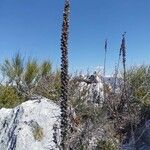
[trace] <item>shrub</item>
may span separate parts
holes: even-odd
[[[96,147],[96,150],[117,150],[115,146],[111,141],[99,140]]]
[[[40,63],[40,64],[34,59],[28,59],[26,62],[23,58],[18,52],[15,56],[9,59],[6,59],[2,65],[1,64],[1,69],[2,73],[5,78],[6,82],[8,86],[12,86],[17,92],[20,95],[26,100],[30,99],[34,93],[45,97],[55,101],[58,101],[60,96],[60,70],[52,71],[52,64],[50,61],[46,60]]]
[[[128,70],[127,74],[128,82],[130,86],[131,87],[133,100],[140,104],[147,106],[149,105],[150,107],[150,91],[149,93],[150,85],[150,66],[147,66],[143,65],[139,67],[133,67],[129,70]]]
[[[112,93],[108,94],[107,101],[107,107],[111,114],[108,121],[112,120],[114,125],[114,130],[113,128],[115,134],[112,136],[117,136],[117,137],[120,142],[124,142],[124,136],[127,140],[128,139],[132,137],[135,130],[139,125],[145,122],[145,120],[149,119],[150,113],[150,90],[149,92],[150,86],[150,66],[146,66],[144,65],[137,67],[133,67],[126,71],[126,94],[123,88],[122,89],[124,83],[120,83],[123,84],[119,88],[119,92],[117,93]],[[119,111],[118,106],[122,105],[122,98],[124,102],[125,102],[122,108],[122,111]],[[125,94],[127,96],[123,97],[121,96]]]
[[[130,87],[130,91],[128,91],[128,93],[130,92],[129,106],[130,112],[130,116],[132,116],[132,118],[130,122],[134,122],[135,125],[133,126],[137,126],[139,124],[143,123],[148,119],[150,118],[149,115],[150,117],[150,66],[143,65],[138,67],[132,67],[129,71],[128,69],[127,76],[127,80]]]
[[[16,106],[20,104],[23,100],[23,98],[19,96],[15,89],[13,87],[9,86],[1,86],[0,89],[0,108],[4,107],[7,108],[11,108]]]

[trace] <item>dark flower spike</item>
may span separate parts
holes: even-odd
[[[64,8],[63,17],[62,31],[61,38],[61,55],[62,53],[61,60],[61,94],[60,98],[61,102],[61,144],[60,142],[62,150],[66,149],[65,147],[65,143],[67,135],[68,121],[67,109],[68,107],[67,103],[68,97],[68,46],[69,26],[69,16],[70,6],[70,2],[69,0],[65,0],[65,4]]]
[[[121,45],[122,57],[123,64],[124,74],[124,85],[126,81],[126,50],[125,41],[125,37],[126,31],[122,36],[122,41]]]

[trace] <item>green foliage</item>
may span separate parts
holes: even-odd
[[[24,79],[25,83],[29,86],[30,85],[35,81],[36,81],[36,79],[38,76],[39,71],[39,67],[36,60],[28,60],[25,70],[24,75]]]
[[[56,70],[56,72],[54,74],[54,80],[53,85],[55,93],[54,98],[53,96],[54,100],[59,100],[60,94],[61,85],[60,76],[60,70]]]
[[[140,104],[147,106],[150,106],[150,66],[145,66],[143,65],[139,67],[134,67],[130,69],[127,73],[127,79],[129,80],[127,80],[130,85],[132,92],[132,94],[133,100]]]
[[[7,108],[11,108],[16,106],[20,104],[23,100],[23,98],[19,96],[14,88],[10,86],[1,86],[0,89],[0,108],[4,107]]]
[[[89,102],[90,97],[89,92],[89,85],[83,85],[78,78],[78,76],[70,76],[69,82],[68,93],[68,102],[71,107],[74,111],[76,116],[73,119],[74,123],[78,128],[83,127],[86,122],[91,122],[93,129],[85,132],[95,132],[94,130],[103,125],[106,132],[106,140],[99,140],[97,144],[97,149],[108,150],[115,150],[117,149],[112,141],[107,138],[109,132],[111,135],[111,139],[116,136],[117,141],[123,134],[117,129],[123,129],[125,133],[131,132],[131,124],[135,126],[140,122],[141,116],[145,119],[145,118],[149,118],[150,106],[150,66],[143,65],[139,67],[133,67],[126,71],[127,98],[126,105],[128,102],[128,108],[125,108],[122,113],[119,113],[117,107],[121,99],[122,92],[120,87],[119,93],[114,93],[108,90],[107,95],[107,101],[104,107],[99,106]],[[52,63],[48,61],[45,61],[40,64],[39,65],[35,59],[29,59],[26,63],[19,53],[16,56],[11,59],[6,59],[1,67],[2,74],[8,78],[6,80],[8,84],[0,86],[0,107],[11,108],[16,106],[24,101],[24,97],[20,96],[26,93],[31,94],[37,94],[48,98],[55,101],[59,101],[61,85],[60,78],[60,70],[52,71]],[[36,140],[41,141],[43,137],[43,129],[38,128],[33,131],[33,135]],[[81,144],[78,148],[84,150],[86,146]],[[111,112],[110,120],[106,117],[109,111]],[[112,127],[106,128],[112,123]],[[71,135],[76,132],[76,128]]]
[[[117,149],[113,143],[111,141],[99,140],[97,144],[96,150],[117,150]]]
[[[56,73],[52,73],[52,63],[49,61],[44,61],[39,64],[38,63],[35,59],[28,59],[27,63],[21,56],[18,52],[15,56],[10,59],[6,59],[2,65],[1,66],[1,70],[3,75],[4,75],[7,85],[10,85],[14,87],[20,95],[22,95],[26,98],[24,99],[28,99],[34,94],[39,94],[48,98],[54,99],[58,98],[60,91],[60,79],[59,77],[60,73],[58,70]],[[40,85],[42,85],[44,89],[39,89]],[[51,93],[48,91],[52,89],[54,91]],[[47,89],[44,88],[45,84],[44,86],[45,83]],[[52,77],[50,80],[47,78]],[[38,89],[37,87],[38,85]]]
[[[138,67],[133,67],[126,71],[126,94],[124,92],[121,85],[118,93],[110,93],[107,101],[108,101],[107,105],[108,109],[111,113],[109,113],[110,117],[109,117],[112,121],[113,119],[114,129],[110,129],[116,134],[112,134],[112,135],[117,137],[120,143],[121,143],[125,136],[130,139],[137,126],[141,125],[141,121],[146,120],[149,119],[150,111],[150,66],[147,66],[143,65]],[[125,103],[123,108],[121,112],[119,111],[118,106],[119,104],[123,104],[121,102],[122,98]],[[126,95],[125,97],[122,97],[122,95]]]
[[[17,82],[18,83],[20,79],[24,69],[24,64],[23,59],[19,53],[18,53],[11,59],[6,59],[1,67],[1,69],[2,73],[5,77],[6,75],[10,83],[15,82]]]
[[[41,66],[41,74],[42,76],[46,76],[50,74],[51,72],[52,74],[52,63],[48,61],[44,61]]]
[[[140,124],[141,120],[145,120],[149,119],[150,113],[150,66],[142,65],[143,66],[135,67],[131,68],[127,73],[127,79],[128,83],[130,86],[131,91],[128,91],[129,94],[130,92],[129,103],[129,108],[127,108],[131,111],[129,111],[130,117],[128,123],[128,124],[132,124],[131,123],[135,126],[138,126],[136,125]],[[128,131],[129,132],[130,132],[129,128]],[[127,126],[127,123],[126,124]]]
[[[14,72],[15,76],[20,77],[20,76],[22,73],[24,68],[23,63],[23,59],[19,53],[17,54],[16,55],[13,59],[12,57],[12,65],[14,69]]]

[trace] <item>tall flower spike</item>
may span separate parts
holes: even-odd
[[[126,53],[125,40],[125,36],[126,32],[121,36],[123,36],[121,45],[122,57],[123,64],[124,74],[124,84],[125,86],[126,78]]]
[[[126,102],[128,103],[127,99],[126,84],[126,50],[125,41],[125,37],[126,31],[122,36],[122,40],[120,49],[120,53],[122,56],[123,70],[123,81],[124,79],[123,83],[124,81],[123,91],[122,92],[120,104],[118,106],[118,111],[121,112],[122,112]]]
[[[125,82],[126,78],[126,53],[125,40],[125,36],[126,32],[124,32],[123,36],[122,34],[122,39],[121,46],[119,52],[118,64],[117,65],[115,68],[115,78],[114,87],[114,91],[115,93],[117,78],[119,70],[120,63],[121,57],[122,56],[123,63],[124,77],[124,90],[125,88],[125,84],[126,80]]]
[[[61,103],[61,144],[61,148],[64,150],[66,149],[65,146],[67,136],[68,120],[67,111],[68,105],[67,107],[68,91],[68,46],[69,24],[69,16],[70,4],[69,0],[65,0],[65,4],[64,8],[63,17],[62,31],[61,38],[61,55],[62,53],[61,60],[61,97],[60,95]]]
[[[107,52],[107,38],[105,41],[105,52]]]
[[[105,79],[106,69],[106,64],[107,50],[107,39],[105,40],[105,44],[104,48],[105,50],[104,63],[103,76],[104,81],[103,79],[103,84],[104,96],[104,102],[106,99],[106,86],[105,81],[104,77]]]
[[[104,65],[104,72],[103,73],[105,77],[106,69],[106,62],[107,50],[107,43],[108,43],[106,38],[105,43],[105,47],[104,45],[105,52]]]

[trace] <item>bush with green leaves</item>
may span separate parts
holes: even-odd
[[[130,114],[131,118],[129,124],[133,123],[133,125],[135,129],[137,125],[142,123],[143,124],[146,120],[150,119],[150,83],[150,66],[143,65],[138,67],[132,67],[129,71],[128,69],[127,76],[127,80],[130,87],[130,91],[128,93],[130,92],[129,103]]]
[[[133,67],[129,70],[128,70],[127,74],[128,84],[129,84],[131,88],[132,96],[134,100],[135,101],[140,104],[147,106],[149,105],[150,107],[150,66],[147,66],[143,65],[139,67]]]
[[[59,77],[60,71],[52,72],[52,63],[49,61],[44,61],[39,64],[36,59],[28,59],[26,62],[23,58],[18,52],[14,57],[10,59],[6,59],[2,65],[1,64],[1,69],[2,73],[5,78],[6,82],[6,84],[10,86],[10,85],[14,87],[18,93],[19,94],[21,94],[26,99],[30,99],[30,96],[31,98],[33,94],[40,94],[41,96],[45,96],[48,98],[58,97],[58,96],[60,85]],[[45,88],[42,90],[41,84],[44,87],[49,88],[45,90]],[[55,91],[51,93],[47,91]]]
[[[4,107],[6,108],[10,108],[14,107],[18,105],[22,102],[23,102],[24,99],[20,96],[18,94],[14,88],[10,86],[0,86],[0,108]]]
[[[124,138],[125,136],[127,140],[128,139],[132,137],[132,135],[137,127],[142,124],[148,119],[150,119],[150,70],[150,66],[143,65],[138,67],[133,67],[127,70],[126,73],[126,81],[125,85],[126,89],[125,90],[123,89],[124,83],[121,83],[122,85],[117,93],[112,93],[114,92],[108,93],[108,94],[106,106],[107,106],[109,114],[108,118],[108,122],[112,121],[113,126],[114,124],[114,129],[111,130],[114,131],[113,137],[117,136],[120,143],[124,142]],[[123,106],[121,112],[118,108],[123,100],[125,102]]]
[[[117,150],[116,146],[110,141],[109,140],[107,141],[103,140],[99,140],[97,143],[96,150]]]

